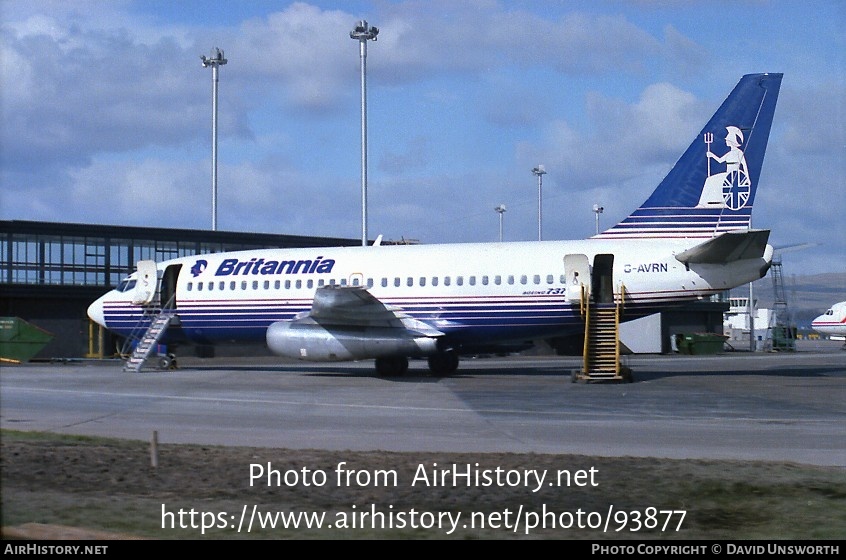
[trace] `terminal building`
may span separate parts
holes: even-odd
[[[53,335],[51,340],[35,355],[36,359],[67,359],[114,354],[115,343],[106,332],[104,341],[87,316],[87,307],[96,299],[113,288],[124,278],[135,270],[135,263],[140,260],[154,260],[158,262],[177,257],[247,249],[340,246],[361,245],[361,239],[355,239],[213,231],[25,221],[0,221],[0,317],[21,319]]]

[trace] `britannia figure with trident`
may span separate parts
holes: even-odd
[[[708,175],[697,207],[726,207],[735,210],[743,207],[748,200],[751,184],[744,152],[740,147],[744,140],[743,132],[737,126],[727,126],[725,142],[729,150],[722,156],[718,156],[710,150],[710,146],[714,139],[713,133],[705,133],[703,139],[707,146],[706,156],[708,164]],[[711,162],[712,158],[716,163],[725,163],[725,171],[711,174]]]

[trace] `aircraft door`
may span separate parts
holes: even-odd
[[[135,289],[132,298],[132,304],[139,305],[146,305],[151,303],[156,295],[158,281],[156,261],[151,260],[139,260],[137,263],[137,280]]]
[[[166,268],[162,279],[161,288],[161,302],[163,308],[171,309],[175,309],[177,305],[176,299],[177,281],[182,265],[178,264],[176,265],[171,265]]]
[[[569,254],[564,256],[564,263],[565,277],[567,288],[567,298],[571,301],[580,301],[583,285],[586,292],[585,295],[589,296],[591,288],[591,277],[589,261],[587,255],[583,254]]]
[[[614,254],[597,254],[594,258],[594,262],[592,280],[592,289],[591,291],[594,295],[594,301],[598,303],[614,303],[613,270]]]

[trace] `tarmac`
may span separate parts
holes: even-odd
[[[795,352],[764,353],[730,352],[708,355],[630,355],[623,360],[633,373],[632,383],[571,383],[571,371],[580,367],[579,357],[537,356],[481,357],[463,360],[456,374],[443,378],[430,377],[425,361],[412,361],[407,375],[395,378],[377,378],[371,362],[313,364],[268,358],[180,358],[178,370],[125,372],[120,360],[77,360],[2,366],[0,382],[0,426],[4,429],[148,440],[154,437],[160,442],[274,448],[371,451],[499,452],[698,459],[757,460],[846,467],[846,352],[838,341],[799,341]]]

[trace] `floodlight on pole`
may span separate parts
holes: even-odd
[[[350,38],[358,40],[360,44],[361,76],[361,184],[362,228],[362,246],[367,246],[367,129],[366,106],[366,57],[368,40],[376,40],[379,32],[378,28],[369,25],[366,20],[361,20],[350,33]]]
[[[598,235],[599,231],[599,227],[598,223],[599,215],[600,214],[604,211],[604,207],[594,204],[593,207],[593,211],[595,214],[595,224],[596,234]]]
[[[499,214],[499,241],[502,242],[503,240],[503,215],[506,210],[505,204],[501,204],[495,207],[495,211]]]
[[[543,165],[539,165],[532,169],[532,173],[538,177],[538,240],[542,241],[542,176],[547,173]]]
[[[212,67],[213,95],[212,137],[212,231],[217,230],[217,129],[218,101],[218,81],[219,83],[218,70],[219,66],[227,64],[223,51],[216,47],[211,53],[211,58],[201,57],[203,67]]]

